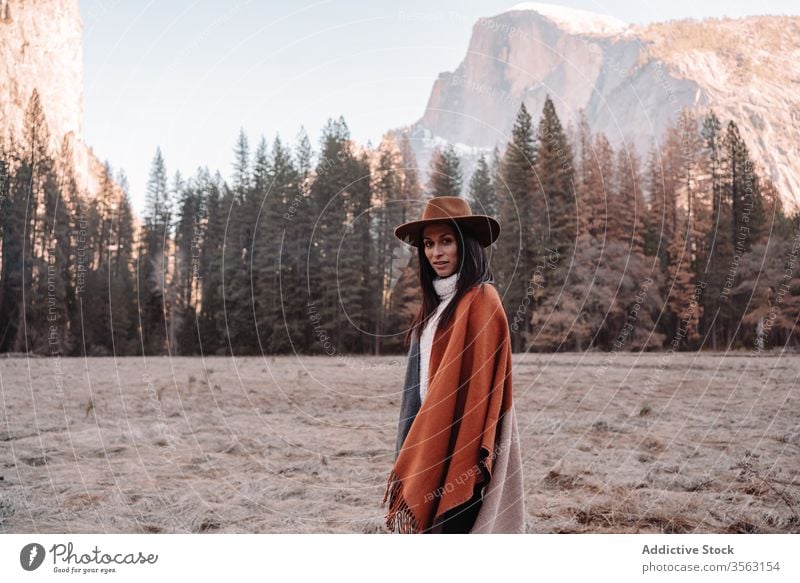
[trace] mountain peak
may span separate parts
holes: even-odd
[[[699,119],[713,109],[720,120],[735,121],[757,165],[776,186],[787,208],[800,208],[800,167],[797,162],[797,145],[800,141],[800,60],[800,17],[754,16],[738,19],[683,20],[628,26],[587,12],[541,3],[524,3],[493,17],[493,25],[475,26],[463,61],[454,72],[441,75],[434,84],[424,115],[414,126],[414,135],[421,139],[417,155],[423,166],[430,155],[422,152],[444,141],[490,152],[495,146],[506,147],[521,102],[536,116],[550,95],[564,124],[576,123],[582,109],[593,132],[603,132],[614,147],[631,144],[644,157],[654,142],[662,140],[667,129],[677,123],[677,112],[686,107]]]
[[[535,2],[523,2],[513,6],[509,11],[534,11],[550,20],[560,28],[570,34],[613,35],[622,32],[630,26],[623,21],[611,16],[599,14],[584,10],[572,8],[554,4]]]

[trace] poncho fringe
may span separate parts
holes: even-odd
[[[413,513],[407,504],[402,494],[402,483],[398,478],[394,471],[392,471],[387,482],[387,486],[382,505],[389,499],[389,505],[386,518],[386,525],[389,530],[401,534],[412,534],[421,532],[420,526]]]

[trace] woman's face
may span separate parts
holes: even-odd
[[[458,246],[456,233],[452,226],[446,223],[434,223],[423,228],[423,243],[425,254],[429,262],[439,277],[446,277],[452,275],[458,268]]]

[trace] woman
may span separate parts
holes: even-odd
[[[498,238],[501,227],[493,217],[472,214],[469,204],[461,197],[436,197],[428,201],[421,219],[396,227],[395,236],[417,248],[420,261],[420,279],[423,303],[405,339],[410,348],[393,466],[383,501],[389,503],[386,520],[389,530],[404,533],[505,533],[524,532],[524,497],[521,456],[512,393],[510,332],[503,305],[493,281],[484,250]]]

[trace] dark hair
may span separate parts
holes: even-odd
[[[461,297],[471,288],[485,282],[495,283],[484,248],[479,242],[474,232],[468,227],[449,220],[444,222],[453,228],[458,238],[458,278],[454,297],[442,312],[437,327],[446,325],[451,318]],[[438,276],[426,257],[421,228],[419,239],[418,253],[419,263],[419,278],[422,295],[422,303],[405,336],[405,348],[409,347],[412,335],[417,331],[418,338],[440,302],[432,281]]]

